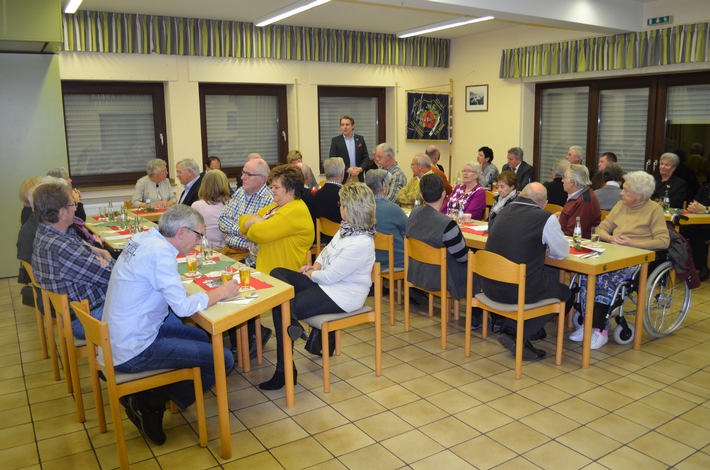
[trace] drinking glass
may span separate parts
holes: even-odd
[[[235,272],[235,268],[231,266],[229,266],[222,271],[221,276],[221,280],[223,284],[233,279]]]
[[[108,217],[107,210],[106,206],[101,206],[100,209],[99,218],[99,222],[106,222],[108,221]]]
[[[247,266],[240,266],[239,271],[239,275],[241,288],[249,288],[250,286],[250,268]]]
[[[190,253],[186,255],[187,268],[188,272],[189,275],[194,276],[197,274],[197,258],[196,254],[192,253]]]
[[[591,230],[591,246],[595,247],[599,246],[600,236],[599,228],[598,226],[594,226]]]

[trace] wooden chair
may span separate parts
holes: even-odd
[[[488,220],[489,215],[491,207],[495,204],[495,194],[490,191],[486,190],[486,207],[484,213],[483,220]]]
[[[380,250],[387,251],[388,255],[388,262],[389,270],[379,272],[381,277],[388,280],[389,292],[389,307],[390,325],[395,326],[395,281],[397,285],[397,302],[401,304],[401,298],[402,284],[405,278],[404,268],[394,268],[394,236],[386,234],[380,232],[376,232],[374,240],[376,250]]]
[[[447,287],[447,272],[446,247],[435,248],[421,241],[405,237],[404,240],[404,267],[405,279],[404,283],[405,291],[404,311],[405,327],[405,331],[409,331],[410,301],[410,295],[409,290],[411,286],[423,290],[429,294],[428,305],[428,315],[432,318],[434,309],[433,300],[433,296],[439,296],[441,304],[441,345],[442,349],[447,349],[447,327],[449,304],[450,297]],[[410,258],[421,263],[436,265],[440,267],[440,291],[430,291],[425,289],[410,282],[408,276]],[[454,299],[454,318],[458,319],[459,302],[458,299]]]
[[[78,359],[87,355],[86,341],[74,338],[72,327],[72,322],[69,307],[69,302],[67,294],[60,294],[44,289],[43,291],[46,295],[54,308],[57,316],[57,323],[60,339],[60,348],[68,391],[74,395],[76,410],[79,422],[86,422],[81,387],[78,370]]]
[[[121,466],[124,470],[129,468],[129,464],[122,421],[119,399],[124,396],[186,380],[194,381],[196,411],[200,447],[206,447],[208,442],[202,383],[199,367],[179,369],[161,369],[132,374],[117,372],[114,369],[108,324],[91,317],[87,301],[71,303],[72,308],[81,322],[86,332],[88,355],[93,393],[96,404],[100,433],[107,432],[99,372],[103,371],[107,385],[111,412],[114,425],[114,430]],[[100,367],[97,360],[98,347],[102,349],[104,366]]]
[[[469,279],[467,283],[465,340],[464,352],[466,357],[470,357],[471,351],[471,339],[472,307],[478,307],[484,310],[482,333],[483,339],[487,338],[488,328],[488,312],[493,312],[516,321],[517,330],[515,362],[515,379],[521,379],[522,373],[523,330],[525,320],[553,313],[558,313],[558,324],[556,354],[556,364],[561,365],[564,329],[565,301],[553,298],[543,300],[530,304],[525,304],[526,265],[514,263],[499,255],[483,250],[479,250],[474,253],[469,253],[468,266]],[[518,285],[518,304],[505,304],[493,301],[483,293],[473,294],[473,273],[488,279]]]
[[[323,245],[321,241],[321,235],[332,237],[338,232],[340,228],[340,224],[332,221],[324,217],[318,217],[316,220],[316,257],[322,251]]]
[[[33,290],[33,295],[35,303],[35,312],[40,342],[40,347],[43,359],[51,358],[54,380],[59,382],[60,378],[59,363],[57,353],[54,331],[56,324],[56,320],[52,317],[50,304],[45,295],[43,299],[43,309],[48,311],[46,316],[39,308],[37,292],[41,290],[34,277],[31,264],[25,261],[21,261],[30,279]]]
[[[321,329],[322,349],[323,384],[325,393],[330,392],[330,379],[329,332],[335,332],[335,355],[340,355],[341,347],[340,331],[351,326],[372,322],[375,324],[375,372],[377,377],[381,376],[382,362],[381,317],[382,284],[380,268],[380,264],[376,262],[373,266],[372,275],[375,295],[372,307],[366,306],[349,313],[339,313],[319,315],[302,320],[313,328]]]
[[[545,207],[544,209],[549,212],[554,213],[562,212],[563,208],[562,206],[556,204],[552,204],[548,203]]]

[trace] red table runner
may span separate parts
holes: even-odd
[[[195,278],[194,282],[204,289],[207,290],[211,290],[220,286],[218,285],[213,285],[213,281],[217,280],[218,282],[221,278],[212,278],[205,276],[200,276],[202,277]],[[250,280],[250,286],[256,290],[258,290],[273,287],[272,285],[260,280],[255,278],[252,276]],[[235,273],[235,277],[238,277],[238,273]]]

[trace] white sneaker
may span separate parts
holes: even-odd
[[[604,330],[603,332],[598,329],[594,329],[592,333],[591,344],[591,349],[595,350],[600,348],[605,345],[608,341],[608,337],[607,332],[609,330]]]
[[[581,342],[583,341],[584,333],[584,326],[579,326],[574,332],[570,334],[569,339],[570,340],[576,342]]]

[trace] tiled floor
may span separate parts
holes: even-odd
[[[580,370],[580,346],[566,340],[563,364],[555,367],[553,357],[524,365],[522,381],[513,379],[513,358],[492,337],[484,341],[475,333],[472,358],[463,357],[461,323],[451,325],[448,351],[439,350],[439,323],[421,314],[413,316],[411,332],[404,333],[400,308],[397,325],[391,328],[386,320],[383,333],[384,363],[383,377],[374,377],[372,327],[355,328],[343,336],[343,355],[333,359],[331,393],[323,394],[320,360],[303,354],[303,342],[296,343],[296,361],[299,373],[295,408],[285,409],[282,391],[263,393],[254,385],[270,377],[274,369],[269,363],[245,375],[236,372],[229,375],[233,460],[220,459],[214,394],[207,394],[209,447],[199,448],[194,427],[194,406],[182,414],[166,415],[164,422],[168,438],[162,447],[145,442],[128,419],[123,419],[133,468],[227,468],[260,469],[285,468],[448,469],[471,468],[710,468],[710,282],[693,292],[692,309],[681,330],[666,338],[644,342],[641,352],[611,343],[592,354],[592,368]],[[33,309],[20,305],[19,287],[14,280],[0,281],[0,468],[117,468],[118,462],[111,422],[107,434],[99,434],[89,381],[82,382],[88,421],[77,423],[72,399],[62,382],[52,381],[50,361],[40,359]],[[274,342],[267,345],[267,362],[274,359]],[[542,346],[553,355],[552,333]],[[85,378],[89,369],[83,359],[81,371]],[[270,314],[263,318],[270,325]]]

